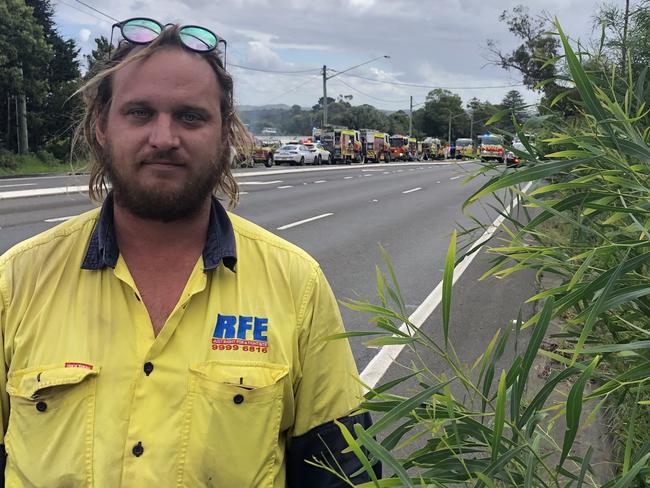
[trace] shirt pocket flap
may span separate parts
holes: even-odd
[[[64,363],[55,365],[36,367],[23,370],[19,370],[10,374],[7,383],[7,393],[12,396],[32,400],[36,399],[41,391],[45,389],[59,386],[74,385],[80,383],[88,378],[96,376],[99,372],[99,367],[91,364],[72,363]]]
[[[249,361],[210,361],[196,364],[190,367],[193,379],[191,388],[213,395],[229,398],[238,393],[250,400],[261,400],[270,396],[275,396],[282,391],[281,381],[288,373],[288,366],[272,363]]]

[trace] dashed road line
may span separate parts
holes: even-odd
[[[19,187],[32,186],[36,186],[36,183],[24,183],[20,184],[14,184],[4,185],[0,185],[0,188],[8,188]]]
[[[327,182],[327,180],[318,180],[313,182],[316,184],[318,184]]]
[[[285,185],[277,187],[279,189],[284,189],[291,188],[294,186],[290,185]]]
[[[421,187],[417,187],[412,189],[410,189],[401,193],[406,194],[421,190],[423,188]]]
[[[333,215],[333,213],[325,213],[320,215],[299,221],[295,222],[282,226],[278,227],[277,230],[283,230],[298,226],[303,224],[324,218]]]
[[[62,217],[46,219],[43,221],[49,223],[57,222],[61,222],[66,221],[76,216],[64,216],[66,217]]]
[[[404,344],[383,346],[363,370],[360,375],[362,383],[373,389],[397,359],[399,355],[404,348]],[[413,335],[412,327],[419,329],[435,310],[442,300],[442,290],[443,282],[441,281],[409,317],[409,327],[404,322],[400,327],[400,331],[407,334]],[[470,248],[475,249],[472,254],[466,256],[455,266],[452,281],[452,287],[468,267],[481,250],[483,245],[499,228],[501,224],[510,213],[519,203],[519,198],[517,195],[504,214],[500,215],[485,232]],[[531,181],[522,190],[525,194],[532,185]]]
[[[345,180],[352,179],[353,179],[353,176],[348,176],[344,177]]]
[[[276,180],[272,181],[246,181],[238,182],[239,185],[269,185],[283,183],[283,181],[281,180]]]
[[[450,177],[450,180],[454,180],[458,179],[462,177],[462,175],[457,175],[459,176]]]

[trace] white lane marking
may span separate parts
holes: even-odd
[[[327,182],[327,180],[318,180],[313,182],[316,184],[318,184]]]
[[[290,185],[286,185],[277,187],[279,189],[284,189],[291,188],[294,186]]]
[[[62,217],[46,219],[45,218],[44,222],[51,223],[55,222],[59,222],[66,221],[76,216],[64,216],[66,217]]]
[[[378,202],[378,200],[377,199],[373,199],[372,202]]]
[[[414,168],[410,168],[409,171],[414,171]]]
[[[269,185],[283,183],[283,181],[279,180],[276,180],[272,181],[244,181],[237,183],[240,185]]]
[[[0,188],[22,187],[27,186],[34,186],[37,184],[35,183],[24,183],[20,184],[14,184],[4,185],[0,185]]]
[[[27,197],[53,195],[86,192],[88,191],[88,185],[80,185],[78,186],[70,186],[54,188],[33,189],[27,190],[17,190],[2,192],[0,192],[0,200],[7,199]]]
[[[390,174],[390,172],[386,171],[385,171],[381,174]]]
[[[405,345],[384,345],[363,370],[360,376],[363,383],[371,388],[375,387],[399,355]],[[482,244],[488,240],[497,230],[506,217],[519,204],[519,197],[517,196],[503,214],[496,218],[492,224],[484,233],[470,248],[476,248],[472,254],[465,256],[461,262],[456,265],[453,276],[452,287],[475,258],[482,248]],[[443,282],[441,280],[434,289],[410,316],[409,320],[414,327],[419,329],[441,302]],[[399,329],[405,333],[412,333],[404,322]],[[531,181],[521,191],[526,192],[532,185]]]
[[[241,191],[240,190],[239,195],[245,195],[249,194],[249,192]]]
[[[380,172],[383,170],[379,169],[362,169],[362,172]]]
[[[441,183],[439,182],[441,181],[436,181],[437,184]]]
[[[398,173],[405,171],[403,170],[397,170]]]
[[[401,192],[404,194],[406,194],[421,190],[423,188],[421,187],[416,187],[418,188],[414,188],[406,191]]]
[[[454,180],[458,179],[462,177],[462,175],[460,175],[458,176],[450,177],[450,180]]]
[[[282,226],[277,228],[277,230],[283,230],[298,226],[307,223],[333,215],[333,213],[327,213],[299,221]]]
[[[365,174],[362,176],[367,177],[371,177],[375,175],[371,174]]]
[[[347,179],[351,179],[354,177],[352,176],[347,176],[343,178],[347,180]]]

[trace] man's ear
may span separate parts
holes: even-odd
[[[95,118],[95,135],[96,139],[100,146],[104,147],[106,143],[107,138],[106,133],[106,121],[107,115],[104,110],[99,110]]]

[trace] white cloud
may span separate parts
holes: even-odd
[[[86,28],[82,28],[79,32],[78,36],[80,40],[82,43],[86,43],[90,38],[92,31]]]

